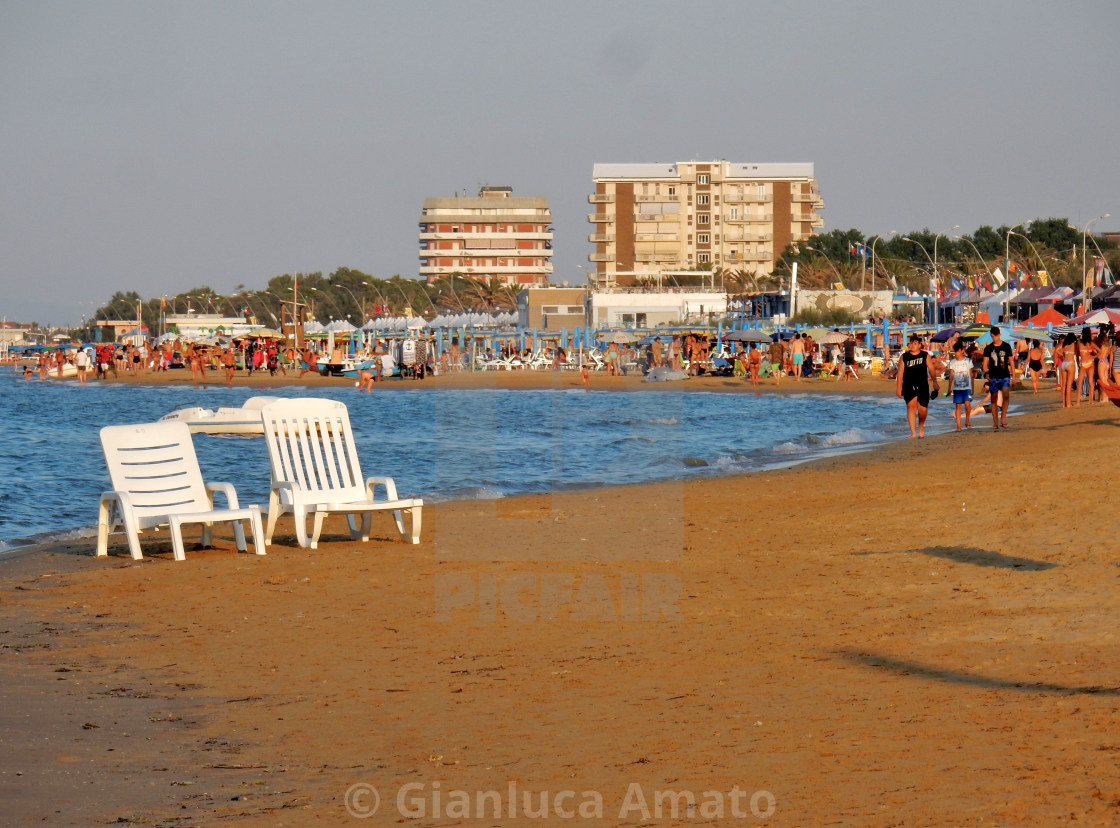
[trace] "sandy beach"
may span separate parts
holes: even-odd
[[[92,540],[21,550],[1,563],[0,808],[8,825],[533,825],[544,795],[549,821],[599,825],[765,824],[779,826],[1120,825],[1120,734],[1120,602],[1115,482],[1120,476],[1120,411],[1110,405],[1061,410],[1050,388],[1038,397],[1019,391],[1010,430],[992,434],[988,417],[976,416],[976,429],[744,476],[426,506],[420,546],[399,544],[383,518],[369,544],[345,541],[340,520],[317,550],[299,549],[288,521],[265,557],[235,553],[229,532],[216,530],[217,545],[176,564],[162,539],[145,562],[131,562],[120,538],[107,561],[94,559]],[[579,374],[493,373],[426,379],[425,386],[579,387]],[[859,383],[782,382],[781,393],[893,393],[893,382],[867,378]],[[746,391],[743,379],[688,380],[691,389]],[[592,388],[626,390],[639,382],[595,376]],[[234,384],[292,384],[292,378],[254,377]]]

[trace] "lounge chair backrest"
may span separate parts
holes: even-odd
[[[155,516],[208,511],[212,508],[199,467],[188,425],[181,421],[168,421],[150,424],[107,426],[100,431],[100,439],[114,491],[128,493],[134,512],[139,519]]]
[[[339,502],[365,499],[365,491],[347,408],[343,403],[329,400],[305,398],[279,401],[263,407],[262,412],[273,482],[289,482],[310,499],[323,501],[325,495]]]

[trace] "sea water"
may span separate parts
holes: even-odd
[[[514,494],[720,475],[786,465],[826,454],[856,450],[907,435],[904,405],[896,398],[808,394],[783,395],[659,390],[618,392],[572,390],[432,390],[410,381],[390,384],[368,395],[352,387],[310,388],[301,386],[261,389],[239,386],[153,385],[23,379],[6,368],[0,374],[0,467],[6,484],[0,488],[0,550],[41,540],[93,537],[100,492],[110,487],[97,433],[104,425],[150,422],[177,408],[239,406],[250,396],[321,397],[342,401],[348,406],[364,475],[393,476],[402,495],[420,495],[427,501],[501,497]],[[205,480],[233,482],[242,504],[267,504],[269,463],[263,439],[196,435],[194,441]]]

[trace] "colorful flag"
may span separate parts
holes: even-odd
[[[1042,287],[1046,287],[1050,286],[1050,284],[1047,270],[1039,270],[1037,274]]]
[[[953,290],[959,292],[961,289],[961,281],[956,277],[951,277],[951,285]]]
[[[1095,258],[1094,263],[1094,281],[1095,285],[1099,286],[1102,284],[1105,266],[1105,261],[1100,258]]]
[[[1005,284],[1005,278],[1002,271],[998,267],[991,273],[996,283],[1001,287]]]

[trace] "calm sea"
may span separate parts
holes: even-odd
[[[394,476],[401,494],[418,494],[429,500],[493,498],[520,493],[727,474],[783,465],[824,454],[855,450],[906,435],[903,405],[898,399],[813,395],[784,396],[664,391],[615,393],[575,390],[410,390],[403,387],[366,395],[344,387],[314,390],[299,386],[267,390],[213,386],[147,386],[24,380],[6,368],[0,373],[0,467],[7,481],[0,491],[0,550],[49,538],[92,537],[100,491],[109,487],[97,433],[103,425],[151,421],[184,406],[236,406],[255,393],[286,397],[319,396],[344,401],[350,410],[364,473]],[[195,444],[206,479],[233,482],[243,503],[267,504],[269,472],[266,448],[260,439],[196,435]],[[931,421],[932,431],[945,429],[947,408]]]

